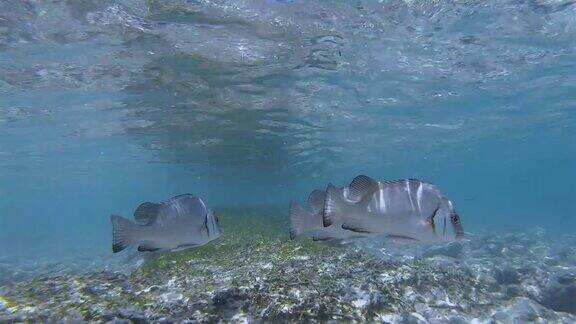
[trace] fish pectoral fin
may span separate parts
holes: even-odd
[[[420,241],[417,239],[412,237],[396,234],[390,234],[385,237],[396,240],[413,241]]]
[[[161,248],[156,247],[153,242],[141,242],[138,247],[138,251],[143,252],[150,252],[159,250]]]
[[[368,229],[366,225],[362,224],[362,222],[358,220],[350,219],[345,221],[342,225],[342,229],[347,230],[358,233],[374,233],[369,229]]]
[[[348,194],[348,198],[353,201],[357,202],[361,200],[368,195],[372,194],[378,190],[379,186],[378,182],[371,178],[367,176],[363,175],[359,175],[353,179],[349,186]]]

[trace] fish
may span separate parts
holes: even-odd
[[[326,190],[323,218],[323,224],[326,228],[338,223],[344,229],[364,235],[384,235],[393,239],[433,243],[458,240],[465,236],[461,220],[451,200],[444,196],[436,185],[416,179],[405,179],[379,182],[365,175],[360,175],[353,179],[348,188],[346,198],[342,195],[341,190],[330,183]]]
[[[138,252],[164,250],[176,251],[203,245],[221,236],[223,232],[218,218],[212,210],[208,209],[202,199],[190,194],[183,194],[172,198],[162,203],[147,202],[140,204],[134,213],[134,222],[121,216],[111,214],[111,220],[113,228],[113,240],[112,247],[113,253],[119,252],[130,246],[137,247]]]
[[[293,240],[305,236],[310,236],[315,241],[321,241],[349,239],[361,236],[360,234],[350,231],[342,229],[337,223],[324,228],[323,219],[325,194],[324,190],[316,189],[309,194],[308,203],[311,210],[308,210],[296,202],[290,201],[290,217],[291,221],[290,228],[290,238]],[[341,195],[346,198],[347,188],[339,188]]]

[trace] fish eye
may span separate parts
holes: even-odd
[[[459,217],[458,215],[452,215],[451,218],[452,223],[457,224],[460,222]]]

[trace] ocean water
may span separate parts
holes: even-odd
[[[572,235],[576,229],[576,3],[568,0],[500,0],[478,1],[394,0],[366,1],[188,1],[92,0],[64,1],[0,0],[0,262],[27,269],[0,271],[0,283],[11,285],[47,273],[54,264],[70,269],[81,260],[98,262],[80,270],[120,269],[127,255],[112,255],[110,214],[131,216],[136,206],[143,201],[162,201],[182,193],[197,194],[216,210],[224,210],[225,236],[243,223],[273,223],[281,244],[291,244],[288,238],[289,200],[304,202],[310,190],[332,184],[345,185],[355,176],[362,173],[380,180],[418,178],[437,184],[456,205],[467,233],[473,235],[525,235],[536,243],[535,229],[557,238]],[[193,313],[180,312],[175,318],[189,318]],[[574,312],[574,303],[567,300],[567,310]],[[546,302],[526,295],[546,306]]]

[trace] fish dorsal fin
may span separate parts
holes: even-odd
[[[362,198],[375,192],[379,189],[378,182],[367,176],[363,175],[359,175],[353,179],[349,186],[348,191],[348,199],[357,202],[361,200]]]
[[[357,233],[365,234],[369,234],[372,233],[372,232],[368,226],[361,220],[355,219],[348,219],[341,225],[342,229],[350,231]]]
[[[315,190],[311,192],[308,198],[308,202],[313,211],[314,214],[317,214],[323,210],[324,206],[325,196],[325,192],[321,190],[317,189],[315,189]]]
[[[312,237],[313,241],[325,241],[334,240],[335,238],[329,234],[320,232],[319,233],[315,233]]]
[[[199,198],[194,195],[190,194],[181,194],[171,198],[166,201],[167,204],[171,204],[183,202],[187,202],[200,200],[200,201],[203,205],[203,203]]]
[[[159,212],[161,204],[149,202],[144,202],[138,206],[134,213],[134,218],[137,223],[144,225],[149,224],[154,221]]]
[[[174,197],[162,204],[159,214],[159,216],[162,220],[173,219],[184,219],[200,227],[205,227],[205,224],[208,210],[202,199],[190,194],[182,194]]]

